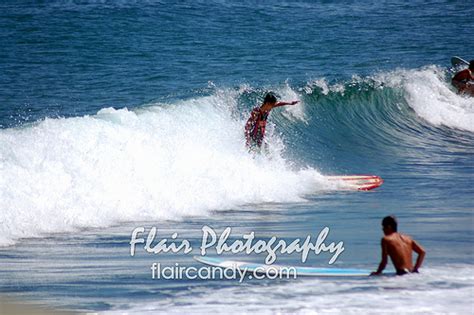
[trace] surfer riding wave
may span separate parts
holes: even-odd
[[[264,140],[266,124],[270,111],[274,108],[282,106],[291,105],[295,105],[300,101],[283,102],[277,102],[276,96],[272,93],[267,93],[261,106],[253,109],[250,116],[245,126],[245,131],[246,145],[249,151],[259,151],[264,143]]]

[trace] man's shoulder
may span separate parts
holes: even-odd
[[[464,77],[469,76],[473,73],[469,70],[471,69],[466,69],[462,70],[457,73],[456,73],[455,77]]]
[[[397,232],[390,235],[386,235],[382,237],[382,241],[392,241],[400,238],[404,240],[412,240],[412,238],[408,235],[401,233]]]
[[[410,235],[399,233],[400,237],[407,242],[409,242],[413,241],[412,237]]]

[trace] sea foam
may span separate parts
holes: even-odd
[[[399,70],[386,74],[384,74],[379,77],[389,86],[403,89],[407,103],[416,113],[419,116],[431,124],[437,126],[446,126],[452,128],[474,132],[474,97],[459,95],[454,88],[447,83],[445,77],[445,70],[434,66],[430,66],[422,69],[410,70]]]
[[[235,97],[226,93],[217,94],[168,104],[158,104],[134,110],[106,108],[91,116],[43,120],[32,125],[0,131],[0,245],[12,244],[17,239],[73,230],[85,227],[100,227],[130,220],[178,220],[185,216],[206,215],[212,210],[229,209],[248,203],[301,201],[304,194],[331,187],[318,172],[312,168],[292,169],[282,155],[282,140],[269,128],[268,140],[272,148],[267,156],[254,156],[245,149],[243,129],[246,117],[235,118]]]

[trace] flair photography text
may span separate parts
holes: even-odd
[[[213,250],[218,255],[226,253],[245,255],[256,254],[265,254],[265,265],[272,265],[281,254],[299,254],[302,263],[306,262],[310,254],[319,255],[323,253],[331,254],[328,264],[333,264],[344,251],[344,242],[326,242],[330,231],[329,227],[325,227],[314,237],[310,234],[303,238],[297,238],[293,240],[283,239],[273,236],[267,239],[256,238],[254,231],[238,236],[232,235],[232,227],[227,227],[220,233],[205,224],[202,228],[202,235],[199,248],[200,255],[204,256]],[[152,227],[147,233],[145,227],[137,227],[131,232],[130,247],[130,256],[135,256],[138,248],[149,254],[172,253],[190,254],[194,251],[189,239],[178,239],[178,232],[173,233],[169,238],[157,238],[157,227]],[[219,271],[209,267],[209,269],[179,266],[177,263],[173,266],[163,266],[159,263],[155,263],[151,266],[152,278],[183,278],[191,279],[195,278],[206,279],[210,276],[214,278],[243,278],[234,273],[243,271],[236,268],[223,269]],[[268,273],[268,267],[260,272],[255,273],[254,277],[258,278],[257,274]],[[285,270],[278,273],[291,274],[291,270]],[[272,270],[271,275],[279,272]],[[217,271],[223,275],[216,275]]]

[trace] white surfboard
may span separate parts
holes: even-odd
[[[468,66],[469,64],[469,62],[457,56],[453,56],[451,59],[451,63],[453,67]]]
[[[204,264],[215,267],[226,268],[235,268],[247,272],[265,273],[271,275],[278,274],[294,276],[295,271],[297,276],[316,277],[369,277],[371,270],[346,268],[322,268],[312,267],[292,266],[272,265],[268,265],[248,262],[228,260],[216,257],[194,256],[195,260]],[[392,275],[389,273],[384,273],[384,275]]]

